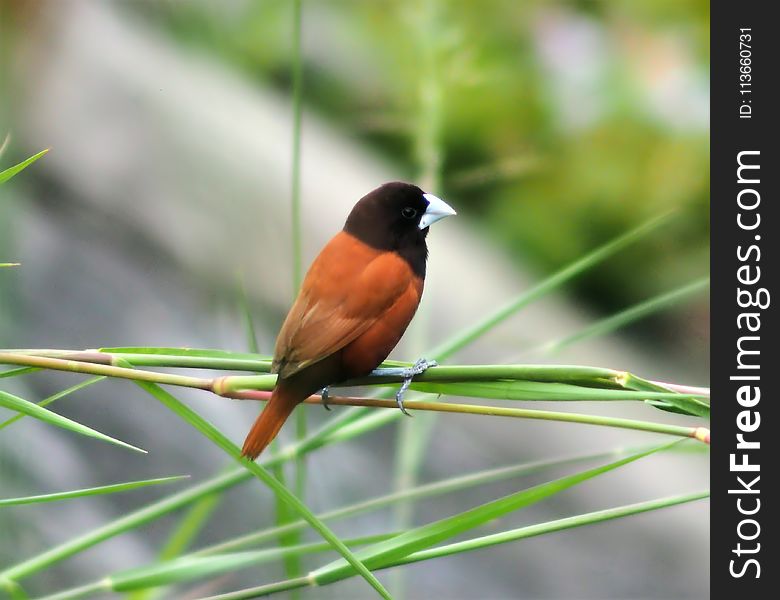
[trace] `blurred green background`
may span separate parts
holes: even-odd
[[[540,273],[552,271],[650,217],[674,209],[682,213],[675,225],[658,233],[650,245],[624,252],[619,259],[576,282],[578,292],[607,311],[644,299],[705,270],[708,258],[708,135],[709,3],[705,1],[639,0],[552,2],[548,0],[466,2],[315,1],[306,5],[305,100],[307,107],[337,122],[338,126],[391,158],[408,178],[418,177],[426,158],[417,138],[429,127],[440,156],[439,192],[457,199],[458,206],[516,259],[532,263]],[[212,2],[140,4],[147,17],[183,42],[232,64],[251,78],[285,92],[290,91],[290,2],[237,2],[226,8]],[[425,96],[432,82],[437,87],[434,114],[427,111]]]
[[[460,212],[430,232],[431,258],[424,302],[394,358],[410,360],[581,255],[656,215],[676,211],[663,227],[516,316],[452,362],[555,362],[627,369],[650,378],[700,386],[708,383],[709,306],[704,291],[615,334],[586,340],[552,357],[539,348],[627,307],[708,274],[709,3],[701,0],[559,0],[418,1],[304,0],[302,190],[305,265],[309,263],[360,196],[387,179],[409,179],[444,198]],[[51,153],[0,190],[0,261],[23,263],[0,273],[0,347],[91,348],[112,345],[215,347],[239,351],[247,349],[237,291],[243,276],[262,351],[268,351],[291,300],[290,213],[292,2],[279,0],[0,0],[0,137],[11,135],[3,167],[51,145]],[[407,597],[510,598],[702,598],[708,595],[707,510],[699,504],[407,568]],[[188,472],[193,484],[225,467],[225,458],[163,409],[128,385],[111,381],[69,398],[55,410],[149,450],[149,457],[135,456],[24,420],[0,435],[0,484],[2,498]],[[648,436],[602,428],[447,416],[435,421],[414,480],[425,482],[484,468],[652,442]],[[398,484],[403,435],[394,426],[310,456],[307,500],[317,512],[394,490]],[[694,461],[667,459],[646,462],[501,521],[504,528],[698,488],[707,480],[706,459]],[[0,512],[0,565],[10,564],[95,527],[167,492],[152,491],[62,504],[51,514],[24,507]],[[170,517],[146,529],[118,537],[31,580],[29,590],[43,593],[153,560],[177,521]],[[205,544],[274,522],[274,503],[269,491],[256,484],[228,493],[197,542]],[[257,407],[184,393],[180,396],[238,442],[257,413]],[[414,522],[425,523],[518,489],[513,482],[415,505]],[[37,401],[75,382],[69,375],[38,374],[11,382],[4,389]],[[647,407],[603,403],[574,409],[657,421],[676,418]],[[337,532],[356,536],[396,525],[387,511],[358,519]],[[363,598],[364,583],[352,581],[318,590],[318,598]],[[226,585],[232,589],[282,577],[270,567],[240,574]],[[324,411],[309,409],[312,428],[329,417]]]

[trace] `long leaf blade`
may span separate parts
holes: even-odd
[[[398,560],[383,564],[377,568],[381,569],[453,555],[545,534],[626,517],[699,500],[709,496],[709,490],[675,496],[602,510],[516,529],[416,552]],[[244,589],[208,597],[201,600],[246,600],[268,595],[277,592],[307,586],[309,581],[291,580]]]
[[[421,485],[415,487],[362,501],[316,515],[323,521],[329,521],[351,517],[388,506],[402,500],[416,500],[435,497],[474,487],[508,479],[527,475],[572,464],[626,455],[630,451],[620,449],[609,451],[580,455],[570,457],[512,465],[476,472]],[[302,519],[293,522],[245,535],[200,550],[195,554],[208,554],[232,551],[261,543],[274,538],[281,534],[305,528],[306,523]]]
[[[0,184],[4,183],[35,162],[50,151],[49,149],[45,149],[19,163],[0,172]]]
[[[28,504],[45,503],[77,498],[110,494],[128,491],[149,486],[169,483],[188,478],[188,475],[180,475],[161,478],[133,481],[68,491],[22,497],[4,499],[0,499],[0,507],[7,506]]]
[[[137,380],[137,385],[144,389],[232,457],[240,462],[259,479],[280,496],[326,540],[330,543],[361,576],[384,598],[390,600],[390,595],[376,578],[342,541],[293,494],[258,463],[242,459],[240,449],[215,427],[158,385]]]
[[[137,568],[110,575],[107,579],[112,590],[118,592],[126,592],[146,588],[185,582],[233,571],[293,556],[299,556],[333,549],[327,542],[312,543],[292,545],[246,552],[223,554],[211,556],[189,556],[145,567]],[[395,534],[381,534],[344,541],[350,546],[363,545],[387,539]]]
[[[709,491],[703,491],[674,496],[597,511],[519,528],[503,532],[416,552],[395,562],[384,565],[388,567],[456,554],[564,530],[593,524],[703,499],[709,497]]]
[[[145,450],[104,434],[80,423],[76,422],[9,393],[0,390],[0,406],[28,415],[47,423],[90,437],[129,449],[137,452],[146,453]]]
[[[37,403],[38,407],[44,407],[75,392],[105,379],[105,376],[98,376],[86,380],[52,395]],[[0,424],[0,430],[11,425],[27,415],[20,413],[8,419]],[[17,375],[23,374],[21,371],[27,372],[32,371],[36,371],[39,369],[33,368],[15,369]]]
[[[402,558],[412,553],[432,546],[444,540],[464,532],[508,513],[538,502],[583,482],[649,455],[663,449],[669,448],[673,444],[667,444],[637,453],[610,463],[532,487],[447,518],[422,526],[360,552],[358,555],[363,562],[373,568]],[[349,576],[352,568],[341,559],[312,572],[310,576],[319,584],[331,583]]]

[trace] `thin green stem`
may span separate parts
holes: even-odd
[[[210,390],[212,384],[211,380],[200,378],[164,373],[159,373],[101,364],[30,355],[0,352],[0,363],[32,366],[55,370],[113,377],[171,385],[188,387],[205,390]]]
[[[698,438],[700,427],[692,427],[595,415],[541,410],[486,406],[409,400],[403,403],[408,411],[419,410],[463,414],[568,422],[621,428],[686,437]],[[397,409],[397,401],[373,398],[341,397],[329,397],[328,403],[333,405],[362,406],[376,408]],[[318,403],[315,397],[305,402]]]
[[[221,501],[223,494],[212,494],[201,498],[198,502],[194,503],[176,525],[159,554],[159,560],[164,561],[171,560],[180,555],[187,549],[200,532]]]
[[[176,476],[120,483],[96,487],[30,496],[5,499],[0,499],[0,507],[29,504],[46,503],[70,499],[99,495],[103,495],[134,490],[140,488],[155,485],[166,484],[190,477],[187,475]]]
[[[254,321],[250,307],[243,276],[240,280],[239,298],[244,321],[248,350],[254,354],[259,354],[259,346]],[[289,507],[279,496],[275,496],[276,525],[282,525],[292,519]],[[285,570],[288,578],[293,578],[301,574],[300,559],[295,554],[284,557]],[[270,469],[274,476],[282,485],[287,485],[283,464],[279,464]],[[298,536],[280,536],[279,541],[282,546],[291,546],[300,543]],[[277,436],[271,442],[269,448],[271,452],[277,452],[281,443]]]
[[[297,296],[303,276],[301,206],[301,149],[302,127],[303,83],[302,32],[303,13],[302,0],[293,0],[292,30],[292,90],[293,112],[291,190],[291,203],[293,275],[293,297]],[[306,466],[306,456],[297,456],[294,462],[294,494],[303,501],[305,497],[307,475]],[[295,413],[295,421],[296,437],[299,442],[307,438],[307,429],[306,412],[299,408]],[[284,564],[290,578],[301,575],[302,570],[299,557],[293,556]],[[297,535],[282,541],[286,543],[298,543]],[[292,597],[297,598],[295,592]]]
[[[307,577],[299,577],[299,578],[268,584],[242,590],[202,598],[201,600],[242,600],[267,596],[281,592],[295,590],[302,588],[316,585]]]
[[[292,106],[293,120],[292,143],[291,190],[292,253],[293,261],[293,296],[297,295],[302,278],[302,241],[300,195],[301,171],[302,96],[302,87],[303,78],[302,67],[302,0],[293,0],[292,31]]]
[[[418,105],[413,140],[420,187],[437,195],[442,193],[442,166],[444,158],[444,147],[442,143],[442,130],[444,119],[443,69],[441,64],[442,30],[444,26],[440,19],[441,7],[439,0],[426,0],[421,3],[416,2],[410,14],[414,15],[412,30],[420,59],[416,73]],[[435,414],[426,414],[422,419],[402,421],[398,430],[399,442],[396,446],[395,469],[395,488],[399,491],[415,486],[435,422]],[[399,501],[394,508],[397,528],[406,529],[411,524],[414,514],[413,504]],[[405,574],[400,570],[395,573],[392,589],[398,599],[405,597]]]
[[[456,392],[466,395],[470,389],[479,389],[500,395],[509,383],[523,383],[522,399],[534,399],[538,396],[551,400],[563,398],[574,399],[624,400],[706,398],[702,395],[686,395],[673,392],[638,391],[623,388],[630,373],[587,367],[529,365],[495,365],[443,366],[430,369],[416,377],[412,388],[435,393]],[[273,390],[277,375],[231,376],[209,379],[140,370],[132,368],[23,354],[0,352],[0,363],[32,366],[56,370],[108,376],[152,383],[187,387],[208,391],[227,397],[252,397],[238,392],[265,391]],[[389,375],[373,376],[344,382],[338,386],[377,385],[402,382],[404,377],[400,372]],[[545,391],[539,389],[538,385],[546,382],[558,386]],[[448,388],[444,384],[461,384],[462,388]],[[256,399],[268,399],[259,394]],[[468,382],[477,387],[467,388]]]

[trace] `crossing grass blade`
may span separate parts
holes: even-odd
[[[176,510],[190,505],[212,494],[221,492],[251,478],[251,473],[243,469],[234,469],[229,472],[212,477],[191,487],[151,503],[58,545],[51,547],[36,555],[3,569],[0,573],[0,581],[19,581],[98,544],[128,531],[135,530]]]
[[[10,369],[0,372],[0,379],[6,378],[10,378],[27,374],[38,371],[40,369],[33,367],[22,367]]]
[[[244,279],[240,276],[238,290],[239,306],[244,326],[244,330],[249,350],[255,354],[259,354],[259,348],[255,326]],[[276,525],[280,526],[292,520],[289,507],[282,499],[276,496],[275,501]],[[289,554],[284,560],[287,578],[299,577],[303,571],[298,556]],[[300,536],[296,533],[280,535],[279,541],[282,546],[294,546],[300,544]],[[272,467],[271,471],[276,479],[286,486],[287,485],[284,467],[281,463]],[[302,462],[296,465],[296,495],[301,499],[300,486],[301,481],[299,477],[305,474],[305,468]],[[273,452],[278,451],[280,444],[278,437],[271,441],[269,449]]]
[[[666,449],[680,442],[674,442],[639,452],[613,462],[529,488],[456,515],[427,524],[375,545],[358,553],[359,558],[367,567],[374,568],[399,560],[415,552],[429,548],[446,539],[453,537],[506,514],[548,498],[580,483],[659,451]],[[351,566],[341,559],[312,572],[309,577],[321,586],[350,576]]]
[[[261,550],[199,557],[195,556],[184,557],[148,566],[131,569],[111,574],[97,582],[41,598],[40,600],[70,600],[99,592],[125,593],[151,589],[157,587],[190,582],[276,561],[291,556],[300,557],[333,549],[326,541],[265,549]],[[345,540],[345,544],[352,546],[360,546],[388,539],[396,534],[388,533]]]
[[[69,491],[23,497],[0,499],[0,507],[7,506],[54,502],[64,500],[123,492],[149,486],[169,483],[188,478],[188,474],[179,476],[174,476],[127,482]]]
[[[56,426],[85,436],[94,438],[138,452],[145,453],[147,451],[104,434],[84,425],[52,412],[35,404],[4,391],[0,390],[0,406],[31,416],[48,424]]]
[[[98,376],[86,380],[52,395],[37,403],[37,406],[44,407],[75,392],[94,384],[106,378],[103,376]],[[24,418],[25,414],[18,414],[10,418],[0,424],[0,430],[11,425],[20,419]],[[23,371],[27,369],[18,369],[18,371]],[[30,369],[36,371],[39,369]]]
[[[464,553],[537,536],[595,524],[692,502],[709,497],[709,490],[678,495],[591,512],[470,539],[459,542],[418,551],[400,559],[384,563],[377,568],[382,569]],[[200,600],[245,600],[268,595],[277,592],[304,587],[311,584],[306,578],[295,580],[289,580],[212,596]]]
[[[542,472],[570,465],[621,456],[630,453],[630,449],[617,449],[608,451],[507,466],[475,472],[417,486],[331,510],[317,515],[322,521],[330,521],[352,517],[389,506],[401,501],[409,501],[433,498],[482,485]],[[305,521],[299,520],[284,525],[247,534],[198,550],[196,555],[230,552],[260,544],[277,537],[282,533],[303,529],[306,525]],[[687,444],[681,447],[690,449],[693,445]]]
[[[376,578],[335,534],[311,512],[309,508],[304,504],[261,465],[241,458],[240,449],[210,423],[158,385],[142,381],[136,381],[138,385],[233,458],[239,462],[273,491],[287,502],[289,506],[303,518],[369,583],[380,596],[389,600],[390,595]]]
[[[395,566],[452,555],[555,532],[593,524],[686,503],[707,498],[710,494],[708,490],[679,495],[597,511],[519,528],[495,534],[475,538],[413,553],[401,559],[384,565],[380,568]]]
[[[200,532],[221,501],[223,494],[215,493],[202,498],[191,506],[179,522],[160,552],[159,557],[161,561],[171,560],[183,554]]]

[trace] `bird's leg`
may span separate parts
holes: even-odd
[[[401,386],[396,394],[396,401],[401,412],[408,416],[412,416],[405,408],[403,404],[403,396],[411,384],[414,377],[424,372],[431,367],[437,366],[437,362],[434,360],[431,361],[421,358],[416,361],[414,365],[408,368],[402,369],[400,375],[404,378]]]
[[[321,393],[320,391],[322,406],[328,411],[332,411],[328,404],[329,394],[329,386],[325,386],[327,387],[322,388]]]

